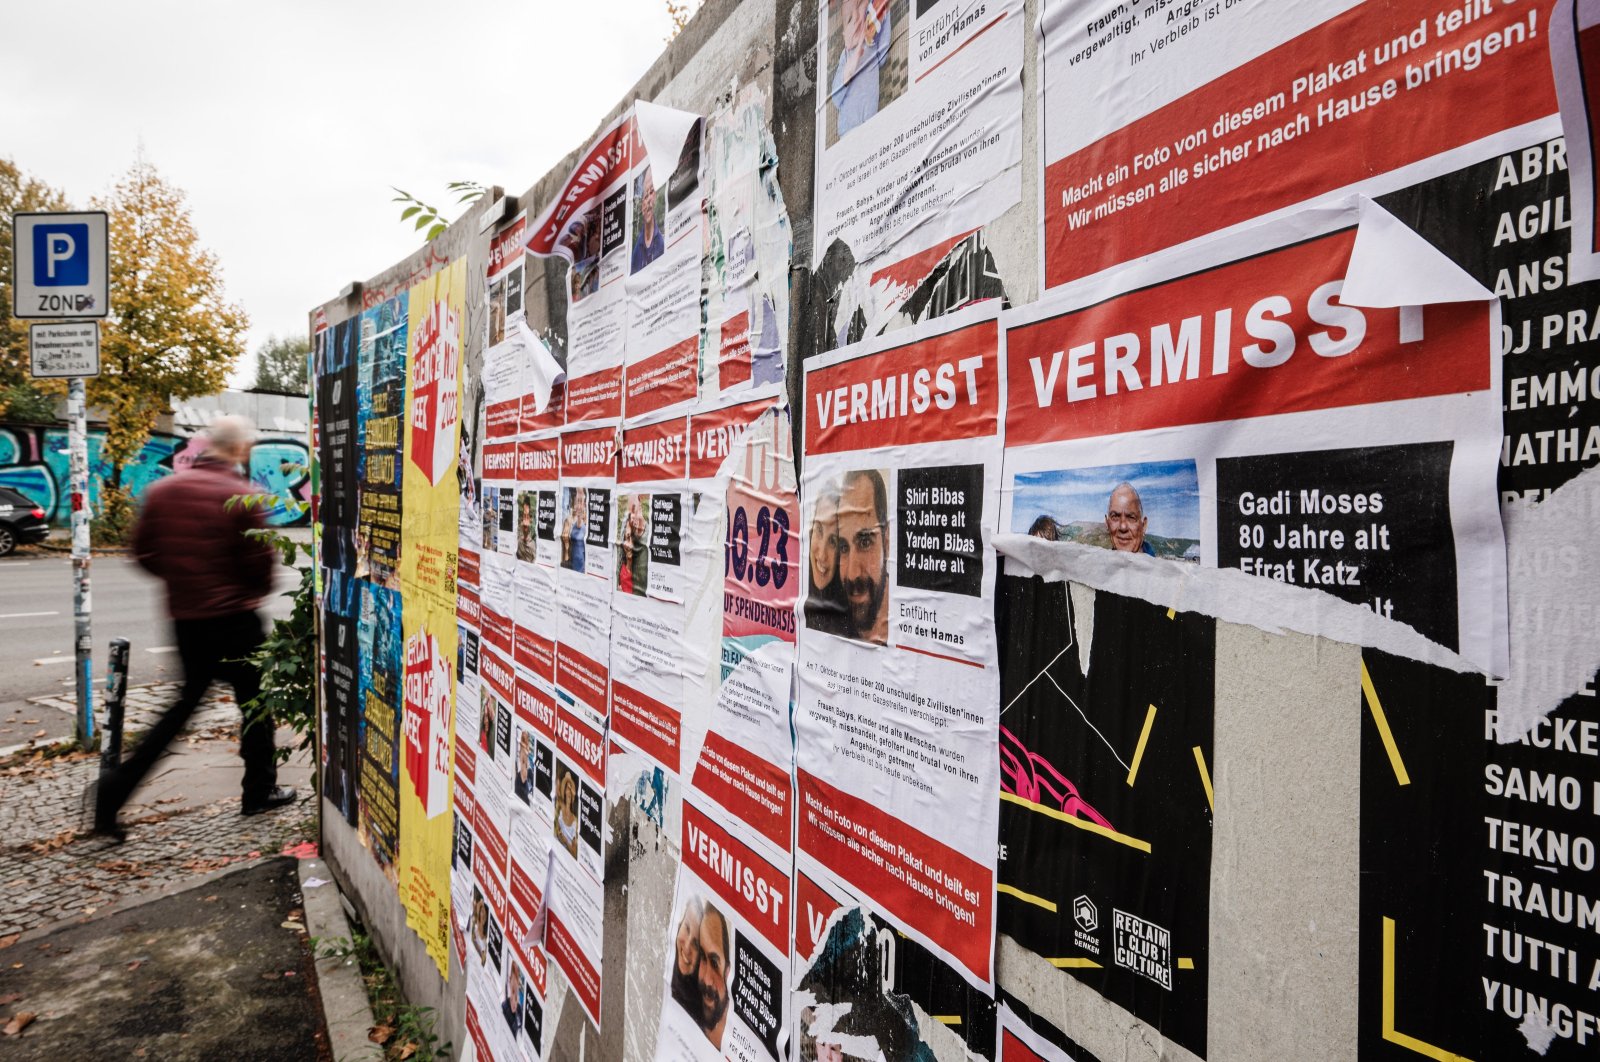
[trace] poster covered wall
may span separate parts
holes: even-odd
[[[409,926],[421,936],[443,977],[448,971],[450,858],[452,846],[451,793],[457,621],[458,496],[456,478],[461,419],[462,346],[466,304],[466,262],[458,261],[413,286],[408,296],[407,409],[404,442],[402,553],[403,706],[400,801],[400,888]]]
[[[401,525],[399,489],[403,467],[401,426],[407,414],[405,399],[407,332],[409,317],[407,293],[402,292],[361,314],[357,385],[357,448],[356,463],[359,497],[355,538],[357,576],[383,587],[398,589]]]

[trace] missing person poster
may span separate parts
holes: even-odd
[[[682,814],[681,858],[672,906],[662,1005],[654,1058],[659,1062],[780,1062],[780,1034],[788,1025],[791,924],[788,850],[753,844],[714,810],[697,805],[692,789],[686,794]]]
[[[1042,105],[1043,286],[1055,287],[1290,207],[1357,191],[1375,196],[1437,171],[1488,158],[1528,139],[1524,128],[1557,111],[1548,53],[1552,0],[1442,4],[1429,0],[1317,0],[1293,4],[1260,0],[1208,3],[1134,3],[1115,0],[1051,0],[1043,6]],[[1545,136],[1560,131],[1545,121]]]
[[[1600,709],[1591,688],[1581,689],[1505,744],[1499,741],[1502,718],[1495,691],[1478,679],[1366,649],[1359,674],[1351,676],[1347,696],[1362,716],[1360,773],[1359,1042],[1361,1058],[1541,1058],[1555,1062],[1593,1057],[1600,1040],[1600,947],[1600,884],[1595,837],[1600,805]]]
[[[516,465],[518,445],[514,439],[485,441],[482,451],[481,508],[482,524],[481,548],[485,556],[493,554],[508,558],[516,553]]]
[[[559,566],[557,574],[560,637],[556,649],[556,690],[563,707],[583,710],[595,721],[607,719],[610,681],[609,666],[611,615],[611,590],[616,574],[612,543],[617,443],[616,428],[568,430],[560,435]]]
[[[527,294],[531,270],[524,249],[529,237],[526,215],[520,214],[499,230],[491,239],[485,270],[485,296],[488,306],[481,376],[484,390],[485,410],[483,433],[485,440],[505,439],[531,427],[523,424],[523,408],[536,415],[547,411],[553,390],[563,378],[565,371],[528,320]]]
[[[525,250],[532,255],[562,257],[568,264],[566,422],[617,418],[622,414],[623,358],[628,330],[628,305],[625,282],[631,271],[630,178],[638,140],[632,110],[617,119],[589,148],[544,214],[529,229]]]
[[[704,582],[706,558],[691,556],[689,539],[700,496],[688,487],[688,419],[681,415],[636,424],[632,420],[623,432],[618,464],[610,603],[613,613],[610,650],[611,688],[610,713],[613,735],[645,754],[653,763],[675,775],[681,770],[684,716],[695,678],[705,670],[705,647],[696,647],[686,637],[691,576],[696,584]]]
[[[1023,4],[1018,0],[818,0],[818,39],[815,257],[820,263],[831,244],[842,240],[858,262],[896,261],[979,228],[1019,201],[1022,127]]]
[[[405,422],[401,575],[403,651],[403,737],[400,807],[400,888],[409,926],[419,934],[443,977],[448,975],[450,885],[452,740],[457,634],[458,495],[456,473],[461,425],[460,402],[466,279],[465,261],[458,261],[410,288],[407,375],[408,415]]]
[[[513,583],[514,663],[547,685],[554,682],[555,648],[559,627],[557,576],[561,544],[558,536],[560,436],[552,432],[519,440],[516,447],[515,514],[516,553],[513,574]]]
[[[698,116],[640,100],[633,109],[639,135],[628,182],[628,206],[631,232],[626,287],[628,325],[624,406],[629,420],[690,403],[697,397],[701,317],[701,256],[704,249],[704,217],[700,173],[702,122]]]
[[[802,553],[807,559],[799,649],[799,702],[795,718],[799,853],[831,870],[898,926],[962,972],[976,986],[991,988],[998,792],[996,753],[999,679],[993,623],[994,557],[989,540],[999,505],[1001,375],[997,308],[991,305],[816,358],[806,365]]]
[[[356,471],[359,488],[355,542],[355,575],[389,589],[397,590],[401,525],[399,484],[402,470],[401,425],[405,417],[406,344],[409,312],[407,293],[403,292],[362,313],[357,376],[357,448]]]
[[[552,837],[554,841],[546,948],[548,955],[564,973],[578,1002],[597,1030],[601,1020],[602,945],[604,933],[604,845],[606,826],[606,744],[602,728],[589,720],[585,713],[556,707]]]
[[[1340,298],[1356,238],[1354,209],[1330,208],[1254,228],[1194,251],[1135,267],[1007,316],[1007,487],[999,515],[1003,531],[1094,545],[1163,562],[1226,567],[1330,594],[1406,624],[1497,675],[1507,668],[1504,544],[1494,486],[1500,439],[1499,304],[1479,301],[1393,308],[1351,307]]]

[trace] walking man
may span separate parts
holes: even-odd
[[[185,677],[181,694],[139,743],[129,758],[100,781],[95,801],[94,832],[121,840],[116,816],[172,740],[180,734],[214,678],[229,682],[241,707],[259,694],[258,669],[243,661],[264,641],[262,622],[255,610],[272,588],[275,551],[245,531],[265,526],[259,511],[241,504],[228,508],[229,498],[257,492],[243,475],[255,437],[253,426],[244,417],[222,416],[211,425],[208,448],[189,469],[155,482],[146,492],[134,536],[133,555],[140,565],[166,582],[168,608]],[[241,813],[251,816],[296,801],[295,789],[277,787],[273,728],[267,722],[242,727],[240,753],[244,761]]]

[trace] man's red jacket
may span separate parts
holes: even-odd
[[[228,498],[260,491],[222,460],[201,455],[190,469],[158,480],[145,491],[133,543],[134,557],[142,567],[166,581],[169,613],[174,620],[203,620],[256,609],[271,589],[276,552],[265,543],[243,532],[265,526],[259,510],[240,504],[227,508]]]

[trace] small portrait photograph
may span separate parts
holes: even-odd
[[[893,530],[888,495],[888,474],[881,469],[853,470],[822,484],[813,497],[809,516],[807,557],[809,565],[808,593],[803,606],[807,628],[877,645],[887,645],[889,609],[889,559]]]
[[[648,586],[650,497],[647,493],[618,496],[616,536],[616,586],[620,591],[646,597]]]
[[[500,488],[486,485],[482,490],[482,548],[487,551],[495,551],[500,520],[499,511],[499,502]]]
[[[655,261],[664,253],[665,243],[662,226],[666,220],[665,189],[658,189],[652,177],[651,167],[645,166],[634,179],[632,187],[633,234],[630,273],[637,273]]]
[[[526,985],[515,962],[506,962],[506,972],[505,997],[501,1005],[502,1013],[512,1035],[515,1036],[521,1029]]]
[[[587,533],[588,490],[584,487],[563,487],[563,504],[560,536],[561,548],[561,566],[577,572],[585,572]]]
[[[558,844],[576,859],[578,849],[579,833],[578,798],[579,784],[575,771],[564,762],[558,761],[556,767],[555,792],[555,811],[553,831]]]
[[[601,230],[601,210],[591,209],[583,218],[572,226],[563,237],[561,242],[573,256],[569,279],[571,301],[576,302],[598,291],[602,241]]]
[[[1191,459],[1017,474],[1013,487],[1011,531],[1055,541],[1067,541],[1119,551],[1197,563],[1201,555],[1201,511],[1196,464]]]
[[[514,792],[517,798],[525,804],[530,804],[534,785],[534,742],[531,730],[519,726],[515,751],[514,768]]]
[[[730,966],[734,943],[734,931],[725,912],[707,896],[691,894],[684,898],[676,925],[673,966],[669,989],[672,1000],[687,1013],[715,1049],[721,1050],[728,1019],[731,973]]]
[[[494,696],[485,685],[480,687],[480,706],[478,736],[479,749],[492,760],[495,741],[495,719],[496,709]]]
[[[489,345],[494,346],[503,342],[505,338],[506,308],[506,280],[503,276],[489,283]]]
[[[489,909],[480,888],[474,885],[472,894],[470,928],[471,939],[480,961],[484,960],[488,943],[489,923]]]
[[[531,563],[537,560],[537,510],[538,492],[531,490],[517,491],[516,500],[516,556],[518,560]]]
[[[826,0],[829,103],[825,106],[826,144],[828,148],[866,122],[904,93],[908,83],[908,40],[911,29],[907,0]]]

